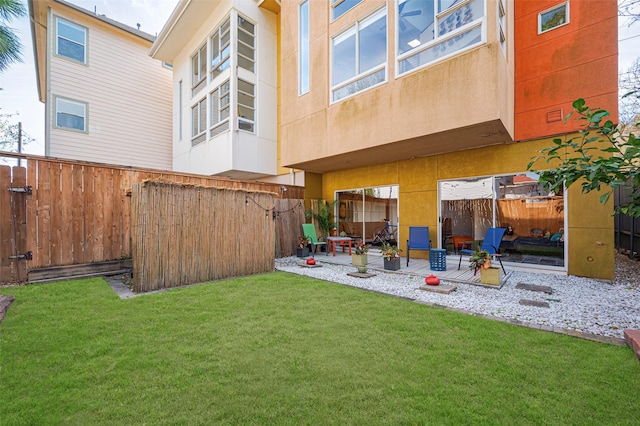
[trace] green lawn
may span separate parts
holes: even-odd
[[[640,364],[629,348],[597,343],[434,308],[399,299],[285,273],[275,273],[224,281],[121,301],[101,278],[0,289],[1,294],[17,296],[0,328],[0,424],[231,424],[607,424],[636,424],[640,415]]]

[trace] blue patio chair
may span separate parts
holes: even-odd
[[[312,248],[312,258],[315,253],[315,246],[326,246],[327,242],[319,242],[314,224],[302,224],[303,234],[309,238],[311,242]],[[326,251],[328,256],[328,248]]]
[[[487,231],[480,248],[488,252],[492,258],[497,258],[501,266],[504,273],[507,274],[501,260],[501,255],[498,251],[503,237],[506,231],[506,228],[489,228]],[[470,248],[463,247],[459,250],[460,256],[458,270],[460,269],[463,254],[472,256],[475,251]]]
[[[410,252],[411,249],[418,250],[427,250],[427,251],[431,249],[431,242],[429,239],[429,227],[421,226],[417,226],[413,227],[409,227],[409,238],[407,241],[406,249],[407,255],[407,267],[409,266]]]

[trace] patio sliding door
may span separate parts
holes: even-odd
[[[354,189],[336,192],[336,221],[338,225],[338,232],[358,239],[362,239],[368,243],[380,243],[380,238],[375,239],[376,235],[383,235],[382,239],[397,245],[398,220],[399,216],[398,207],[398,185],[383,186]],[[389,223],[388,227],[385,220]]]
[[[457,253],[461,242],[473,241],[475,246],[480,246],[488,227],[502,227],[507,229],[500,248],[503,255],[503,261],[565,268],[565,226],[564,193],[550,193],[537,183],[538,176],[532,173],[519,173],[515,174],[439,181],[440,217],[440,228],[439,232],[441,247],[447,249],[448,253]]]

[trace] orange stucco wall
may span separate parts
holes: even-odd
[[[584,98],[589,106],[607,109],[611,113],[612,121],[617,122],[617,104],[618,100],[617,85],[617,2],[613,0],[569,1],[569,23],[538,35],[538,13],[565,2],[558,0],[519,0],[514,2],[515,47],[517,52],[515,67],[515,140],[519,141],[565,133],[579,129],[579,122],[571,119],[565,126],[563,117],[572,111],[571,103],[578,98]],[[559,110],[563,113],[558,117]]]

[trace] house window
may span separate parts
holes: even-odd
[[[230,104],[230,81],[227,80],[212,91],[210,95],[211,101],[211,126],[210,133],[212,137],[225,131],[229,130]]]
[[[192,96],[194,96],[199,90],[203,88],[206,83],[206,49],[206,42],[192,58]]]
[[[310,73],[309,68],[310,53],[309,48],[309,0],[307,0],[300,5],[299,10],[299,94],[301,95],[309,92],[309,77]]]
[[[337,101],[351,95],[384,82],[386,78],[387,36],[386,9],[382,9],[358,23],[332,40],[332,100]]]
[[[230,20],[228,17],[219,28],[217,28],[211,38],[211,48],[212,52],[211,61],[211,73],[213,78],[218,76],[230,67],[230,55],[231,45]]]
[[[237,35],[238,39],[237,44],[238,51],[237,56],[238,65],[243,68],[251,72],[255,72],[255,26],[247,20],[241,16],[238,16],[238,20]]]
[[[192,146],[202,142],[206,139],[206,119],[207,115],[206,106],[206,96],[199,101],[199,102],[192,106]]]
[[[546,10],[539,13],[538,18],[538,35],[569,23],[569,1],[562,4]]]
[[[399,0],[397,11],[398,73],[402,74],[469,49],[483,42],[484,38],[484,0]]]
[[[59,97],[55,97],[55,126],[58,128],[86,132],[87,130],[86,120],[87,114],[87,104],[83,102],[75,101]]]
[[[338,18],[358,4],[363,0],[331,0],[332,20],[334,20]]]
[[[57,25],[56,50],[56,54],[63,57],[85,64],[86,64],[87,29],[58,17],[56,19]]]
[[[178,91],[178,102],[179,106],[178,111],[179,118],[178,119],[178,140],[180,141],[182,140],[183,130],[183,80],[179,80]]]
[[[506,9],[505,0],[498,0],[498,37],[499,43],[504,53],[506,54],[507,50],[506,30],[507,26],[506,25]]]
[[[255,86],[252,84],[238,78],[238,129],[250,132],[255,132]]]

